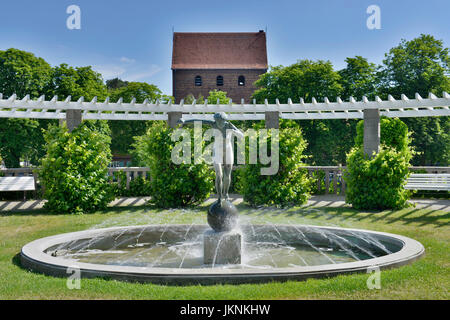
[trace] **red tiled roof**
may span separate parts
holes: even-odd
[[[266,35],[263,31],[255,33],[189,33],[175,32],[173,35],[173,44],[172,69],[267,69]]]

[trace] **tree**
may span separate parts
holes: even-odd
[[[372,100],[375,96],[379,80],[377,76],[377,68],[375,64],[369,62],[364,58],[360,56],[357,56],[353,58],[346,58],[347,67],[337,72],[341,77],[340,82],[343,88],[341,95],[342,100],[348,100],[351,96],[358,100],[361,100],[363,96],[365,96]]]
[[[23,97],[28,94],[31,98],[35,98],[39,96],[43,93],[43,89],[49,82],[51,75],[51,67],[44,59],[36,57],[34,54],[16,49],[11,48],[5,51],[0,51],[0,92],[6,97],[16,93],[18,97]],[[40,129],[50,121],[42,120],[3,118],[0,121],[0,153],[5,163],[6,167],[19,167],[21,159],[25,157],[33,163],[42,155],[43,151],[42,144],[44,140]]]
[[[253,97],[260,103],[264,102],[264,99],[268,99],[269,103],[275,103],[275,98],[285,102],[290,98],[294,101],[299,101],[302,97],[307,102],[311,102],[313,96],[319,101],[327,97],[334,100],[342,91],[342,87],[339,82],[340,78],[339,74],[333,70],[333,67],[330,61],[324,61],[320,60],[316,62],[309,60],[300,60],[296,63],[288,67],[278,66],[274,67],[268,72],[262,75],[254,84],[259,88],[254,92]]]
[[[222,91],[214,89],[215,90],[209,91],[209,95],[207,98],[208,105],[209,104],[217,104],[219,101],[219,104],[228,104],[230,100],[227,96],[227,92]]]
[[[88,101],[96,97],[99,101],[103,101],[106,97],[108,92],[106,86],[103,82],[101,74],[94,71],[90,66],[84,67],[71,67],[64,63],[53,68],[51,80],[46,88],[46,93],[50,96],[57,95],[60,100],[71,96],[72,100],[77,100],[81,97]]]
[[[412,99],[417,91],[424,98],[431,92],[439,96],[444,92],[450,92],[450,63],[449,48],[444,48],[442,40],[436,40],[432,35],[423,35],[410,41],[402,40],[399,45],[391,49],[385,56],[384,64],[380,73],[381,77],[381,84],[380,93],[385,99],[388,93],[398,99],[402,93]],[[409,118],[403,119],[412,133],[412,145],[418,153],[413,157],[412,165],[448,165],[450,161],[450,117]]]
[[[112,144],[111,149],[113,153],[126,154],[128,153],[131,145],[134,142],[133,137],[143,135],[151,125],[151,121],[128,121],[109,121],[109,125],[111,129]],[[123,98],[123,102],[129,103],[134,98],[136,99],[136,103],[143,103],[145,99],[152,101],[160,99],[163,103],[169,99],[169,97],[165,96],[157,86],[142,82],[126,82],[126,85],[109,91],[111,101],[116,102],[119,98]]]
[[[44,59],[36,57],[34,54],[16,49],[12,48],[5,51],[0,51],[0,92],[5,96],[9,96],[16,93],[18,97],[23,97],[28,94],[29,94],[31,98],[35,98],[41,95],[44,87],[48,84],[51,76],[51,67]]]
[[[285,103],[289,97],[294,101],[298,101],[302,98],[307,102],[311,102],[313,97],[320,101],[327,97],[331,100],[336,99],[341,93],[343,89],[340,82],[341,76],[334,69],[330,61],[321,61],[301,60],[290,66],[285,67],[281,66],[274,67],[268,72],[262,75],[255,83],[258,88],[252,96],[261,104],[267,98],[269,103],[275,103],[276,98]],[[340,120],[304,120],[293,122],[300,126],[308,143],[308,146],[305,153],[313,156],[309,160],[312,164],[321,165],[326,165],[342,163],[345,161],[345,153],[350,149],[351,145],[342,146],[345,142],[354,140],[347,138],[352,136],[351,131],[352,127],[346,121]]]
[[[442,95],[443,91],[450,92],[450,63],[449,48],[444,48],[442,40],[436,40],[433,36],[421,34],[421,36],[409,41],[402,39],[399,45],[391,49],[385,56],[383,62],[384,66],[381,72],[382,86],[382,90],[386,95],[391,94],[398,99],[402,93],[412,98],[416,92],[425,97],[431,92],[437,95]]]
[[[188,94],[184,99],[184,103],[187,104],[192,104],[194,101],[195,99],[196,103],[197,104],[202,104],[206,101],[204,101],[204,97],[200,94],[199,95],[196,99],[193,94]]]
[[[69,96],[71,96],[71,100],[75,101],[82,97],[87,101],[91,100],[95,97],[97,97],[98,101],[103,101],[107,95],[107,90],[106,86],[103,82],[102,75],[92,70],[91,66],[81,67],[73,67],[64,63],[53,68],[51,80],[45,89],[48,96],[58,96],[58,100],[63,100]],[[90,129],[94,129],[102,133],[109,134],[110,132],[107,122],[103,120],[87,120]]]
[[[343,69],[338,71],[340,77],[339,81],[343,88],[340,95],[343,100],[348,101],[352,97],[360,101],[364,95],[370,99],[374,99],[379,81],[376,65],[367,61],[368,60],[360,56],[346,58],[347,66]],[[337,134],[339,138],[339,142],[334,145],[335,151],[331,162],[345,163],[346,154],[349,152],[353,145],[353,142],[356,131],[356,127],[358,120],[354,119],[341,119],[343,120],[332,121],[332,132],[326,132],[330,134]],[[327,143],[327,140],[321,140],[322,143]],[[324,144],[322,148],[326,147]]]
[[[27,155],[29,161],[37,151],[37,143],[40,139],[39,125],[38,121],[29,119],[0,118],[0,153],[3,158],[6,168],[16,168],[20,167],[20,160]]]
[[[111,79],[106,81],[106,85],[108,90],[117,89],[127,86],[129,82],[127,81],[122,80],[116,77],[117,78]]]

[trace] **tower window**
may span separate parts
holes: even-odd
[[[195,79],[195,86],[202,86],[202,80],[201,76],[196,76]]]
[[[238,85],[241,86],[245,86],[245,77],[241,75],[241,76],[238,77]]]
[[[219,76],[221,75],[217,76],[216,82],[217,86],[223,86],[224,82],[223,76]]]

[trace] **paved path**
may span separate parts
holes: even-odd
[[[40,209],[44,206],[45,200],[28,200],[26,201],[0,201],[0,212],[25,211]],[[351,207],[345,203],[345,196],[328,195],[318,195],[316,196],[312,196],[305,206],[310,207]],[[450,212],[450,200],[440,199],[433,200],[431,199],[414,199],[410,201],[415,203],[417,208],[435,210],[441,210],[445,212]],[[115,200],[108,205],[112,207],[143,206],[149,198],[147,197],[123,197]],[[238,195],[230,195],[232,203],[236,205],[242,203],[242,196]],[[205,204],[213,203],[216,199],[213,197],[207,200]]]
[[[317,196],[312,196],[306,205],[307,206],[321,207],[325,206],[332,207],[351,207],[345,203],[345,196],[327,195],[319,195]],[[439,210],[446,212],[450,212],[450,200],[442,199],[413,199],[409,201],[416,204],[416,208],[422,209]]]

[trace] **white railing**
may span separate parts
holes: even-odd
[[[309,176],[316,180],[314,183],[314,193],[336,194],[345,194],[346,185],[342,175],[347,168],[344,166],[306,166],[302,168],[308,169]],[[108,175],[112,176],[117,172],[125,172],[125,183],[126,189],[129,189],[130,183],[134,178],[141,177],[148,180],[150,169],[147,167],[117,167],[113,168],[108,168]],[[0,173],[4,176],[34,176],[37,182],[39,182],[36,170],[38,168],[12,168],[10,169],[0,169]],[[428,173],[441,173],[450,174],[450,167],[421,166],[409,167],[411,172],[424,171]],[[120,185],[123,183],[118,176],[115,177],[119,178],[115,181]]]
[[[346,168],[345,166],[306,166],[309,176],[316,180],[313,187],[313,193],[321,194],[322,192],[326,194],[344,194],[346,186],[345,182],[343,178],[343,173]]]
[[[248,105],[242,101],[239,105],[234,103],[224,104],[197,104],[195,100],[192,104],[186,104],[182,101],[178,104],[173,104],[169,101],[164,103],[159,101],[153,102],[146,100],[140,104],[133,99],[130,103],[123,103],[122,97],[116,102],[111,102],[108,98],[103,102],[98,102],[96,98],[86,103],[82,97],[77,101],[71,101],[71,96],[60,102],[56,96],[47,101],[44,96],[32,101],[28,95],[20,100],[15,94],[4,100],[0,93],[0,117],[20,118],[65,119],[65,110],[81,110],[83,119],[118,120],[168,120],[168,113],[175,112],[182,112],[185,119],[195,118],[204,119],[212,119],[213,113],[218,112],[227,112],[230,120],[265,120],[265,112],[279,112],[279,117],[286,119],[340,119],[363,118],[363,110],[370,109],[380,109],[382,115],[389,117],[409,117],[450,116],[450,95],[444,91],[442,98],[438,98],[431,92],[427,98],[423,98],[417,93],[414,99],[408,99],[404,94],[399,101],[389,95],[387,100],[382,100],[377,96],[374,101],[369,101],[365,96],[360,102],[351,97],[346,103],[339,98],[334,102],[330,102],[328,98],[324,98],[324,102],[319,102],[313,97],[311,103],[305,103],[303,99],[298,102],[294,102],[290,99],[285,103],[280,103],[277,99],[275,104],[270,104],[266,101],[262,104],[253,103]]]
[[[145,179],[149,178],[148,174],[150,170],[148,167],[110,167],[112,168],[108,168],[108,175],[112,177],[114,176],[114,173],[119,172],[124,172],[125,174],[125,185],[127,190],[129,189],[131,180],[132,180],[138,177],[143,177],[141,178]],[[119,176],[117,178],[117,182],[120,186],[123,182],[123,180],[122,182]]]
[[[125,172],[125,181],[126,189],[129,189],[130,184],[131,180],[132,180],[138,177],[141,177],[145,179],[148,178],[148,172],[151,170],[147,167],[112,167],[108,169],[108,176],[114,177],[114,173],[119,172]],[[38,173],[37,175],[38,168],[25,167],[23,168],[14,168],[0,169],[0,176],[10,177],[19,176],[34,176],[37,183],[39,182],[38,177]],[[123,182],[118,175],[117,178],[117,182],[119,185]]]

